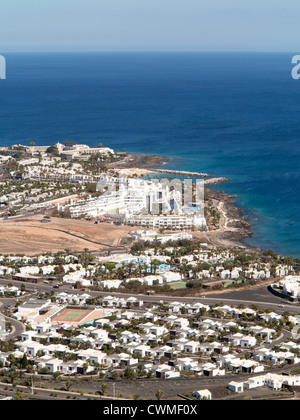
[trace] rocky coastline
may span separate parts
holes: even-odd
[[[170,158],[156,155],[134,154],[131,153],[126,155],[123,159],[117,162],[114,162],[108,165],[108,168],[113,169],[130,169],[134,168],[145,169],[152,168],[157,166],[159,167],[164,165],[165,163],[170,161]]]
[[[245,215],[242,209],[238,207],[234,199],[236,196],[228,194],[223,191],[208,189],[210,188],[205,188],[205,200],[211,200],[214,206],[221,215],[219,228],[212,231],[201,233],[197,236],[207,240],[207,243],[216,246],[222,246],[228,248],[236,248],[250,252],[257,252],[259,249],[246,244],[245,240],[252,237],[251,225],[250,222]]]
[[[123,160],[113,164],[112,167],[115,169],[128,169],[141,170],[145,169],[150,173],[163,173],[171,175],[181,175],[185,176],[207,178],[204,180],[205,186],[205,200],[212,202],[214,207],[220,213],[220,223],[217,229],[206,232],[193,232],[194,236],[202,240],[212,247],[218,247],[222,246],[228,248],[236,248],[246,250],[249,252],[255,252],[259,250],[244,243],[244,241],[252,236],[251,225],[240,208],[239,208],[234,200],[235,196],[228,194],[221,190],[216,190],[208,188],[211,185],[215,185],[224,182],[231,181],[227,178],[223,177],[215,177],[209,174],[194,172],[173,170],[169,168],[165,169],[159,168],[167,163],[170,164],[171,158],[157,155],[135,154],[128,154]]]

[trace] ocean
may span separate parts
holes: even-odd
[[[6,53],[7,80],[0,80],[0,145],[27,144],[34,142],[38,145],[46,145],[67,140],[96,146],[100,143],[120,151],[124,149],[129,152],[165,155],[173,159],[167,166],[177,169],[205,172],[230,178],[230,182],[214,186],[236,196],[236,204],[243,209],[252,226],[253,236],[245,242],[251,245],[300,258],[300,169],[298,160],[300,152],[300,80],[294,80],[291,76],[293,54],[257,53],[91,53],[14,54]]]

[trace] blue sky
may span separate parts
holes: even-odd
[[[10,0],[1,4],[0,21],[0,52],[19,51],[173,51],[281,51],[296,52],[299,47],[299,27],[300,5],[299,0],[50,0]]]

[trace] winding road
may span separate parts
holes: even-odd
[[[23,323],[19,321],[14,318],[8,317],[3,314],[3,311],[5,307],[6,306],[15,304],[15,299],[9,298],[3,298],[5,299],[0,299],[0,310],[1,316],[5,317],[5,321],[10,323],[11,325],[11,330],[8,335],[6,335],[3,337],[0,336],[0,340],[1,338],[5,341],[14,340],[21,336],[21,334],[25,331],[25,327]]]

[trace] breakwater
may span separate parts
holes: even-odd
[[[183,171],[167,169],[156,169],[152,172],[159,173],[170,174],[174,175],[185,176],[193,177],[206,178],[210,178],[214,176],[209,174],[203,173],[193,172],[187,171]]]
[[[205,185],[214,185],[220,183],[229,181],[229,179],[224,177],[215,177],[212,175],[205,173],[194,172],[186,171],[182,171],[167,169],[156,169],[152,172],[158,173],[174,175],[190,177],[201,178],[211,178],[209,179],[205,179],[204,182]]]
[[[205,186],[210,185],[214,185],[219,183],[231,181],[227,178],[223,177],[216,177],[218,178],[213,178],[206,180],[204,180],[204,184]]]

